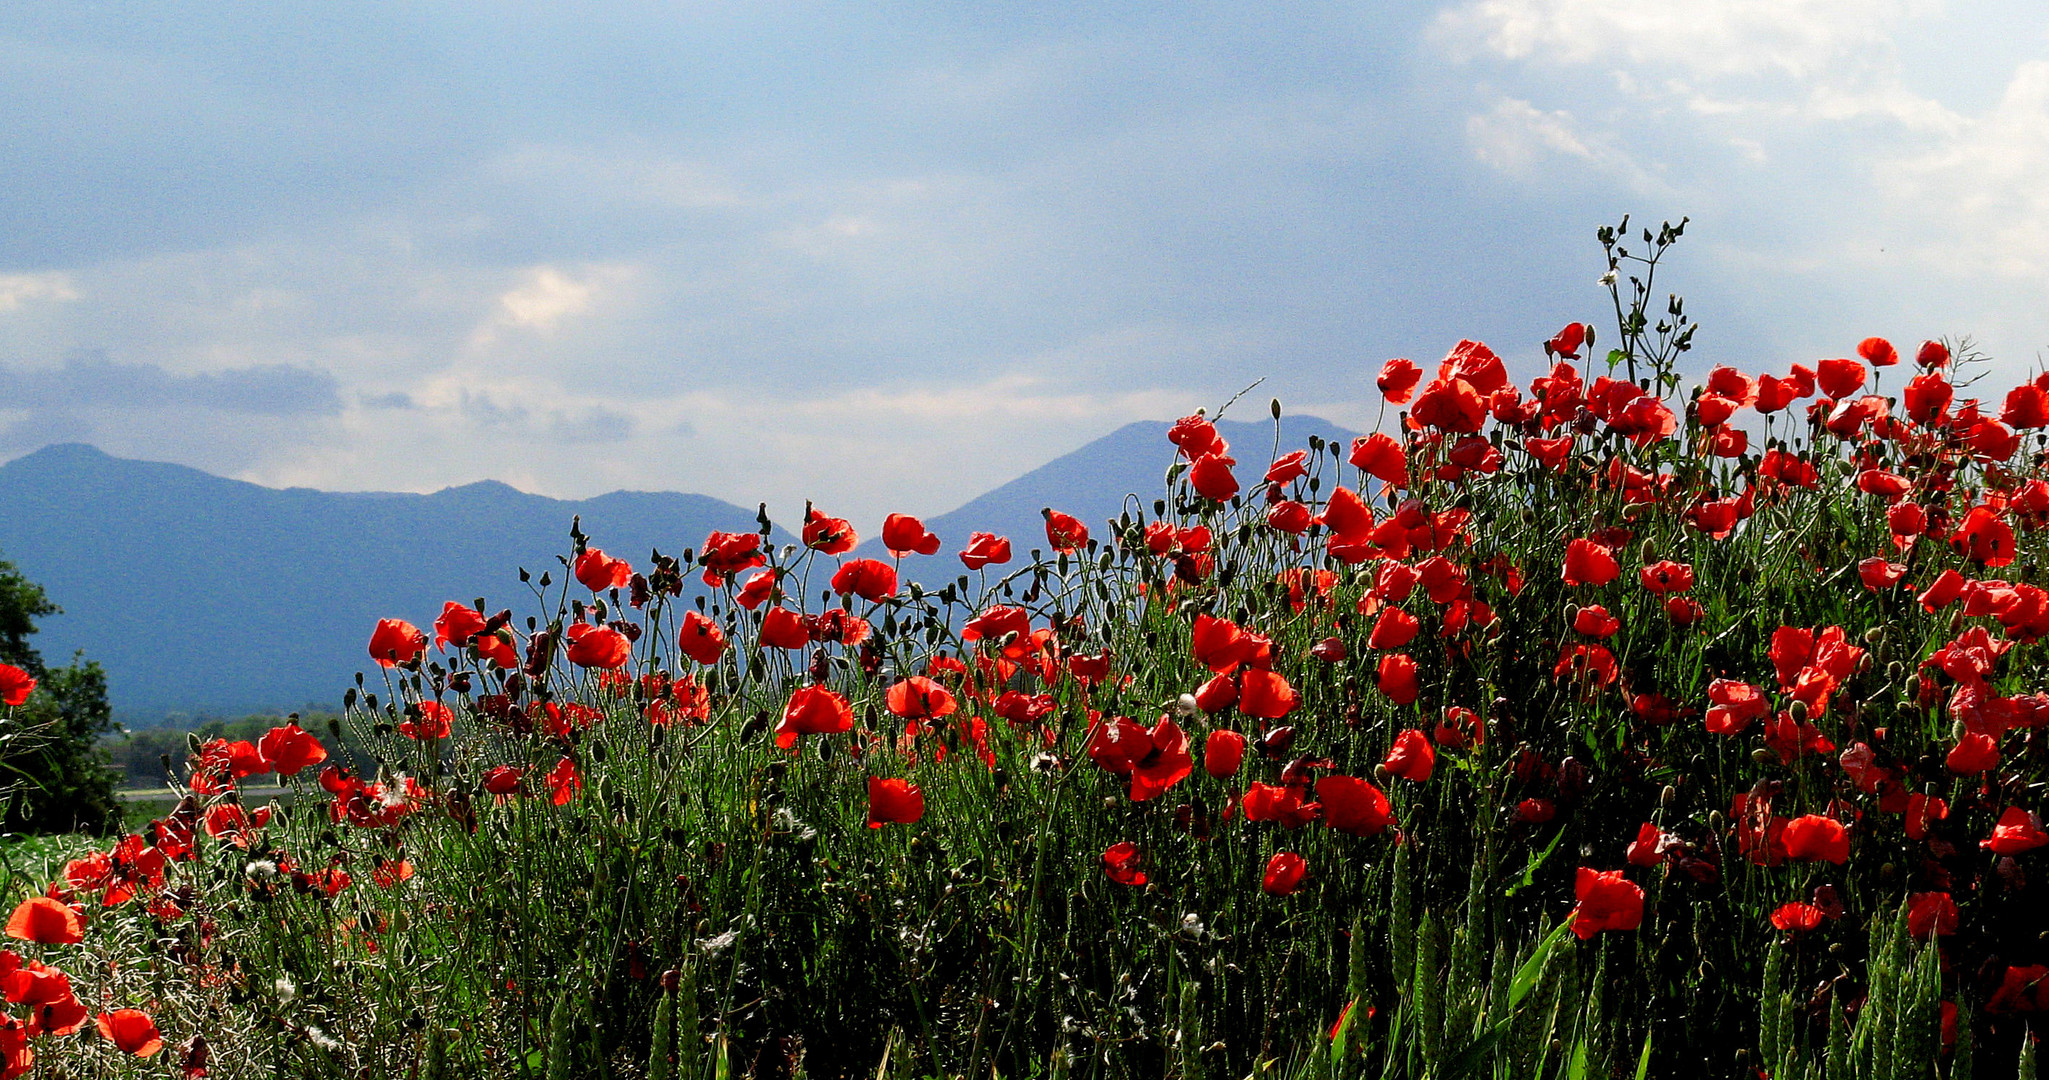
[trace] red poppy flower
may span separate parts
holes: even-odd
[[[1811,931],[1819,927],[1825,915],[1819,907],[1801,902],[1790,902],[1775,909],[1769,920],[1775,928],[1788,933],[1797,933]]]
[[[54,899],[38,896],[25,900],[13,911],[6,928],[7,935],[16,939],[43,944],[77,944],[83,941],[83,924],[80,916],[68,906]]]
[[[1434,749],[1422,731],[1408,728],[1397,735],[1383,765],[1391,775],[1418,782],[1429,781],[1434,768],[1435,756]]]
[[[858,536],[848,520],[830,517],[814,508],[807,507],[807,513],[801,536],[802,541],[806,547],[830,555],[843,554],[852,550],[858,544]]]
[[[1270,647],[1262,636],[1248,633],[1229,621],[1217,618],[1205,612],[1198,614],[1192,628],[1191,647],[1194,658],[1212,671],[1221,674],[1229,674],[1245,663],[1259,661],[1263,654],[1270,657]]]
[[[1904,812],[1904,831],[1910,840],[1919,841],[1925,839],[1931,826],[1936,822],[1946,819],[1948,812],[1946,801],[1916,792],[1908,795]]]
[[[593,593],[601,593],[611,589],[624,588],[629,585],[634,571],[627,561],[607,556],[601,549],[589,548],[575,560],[573,569],[576,579]]]
[[[1247,742],[1246,738],[1241,732],[1219,729],[1211,732],[1205,740],[1203,762],[1206,773],[1214,778],[1222,779],[1236,775],[1241,767]]]
[[[1220,454],[1207,454],[1195,460],[1190,467],[1188,475],[1191,484],[1201,497],[1217,502],[1227,502],[1239,493],[1240,486],[1232,471],[1236,460]]]
[[[729,584],[740,571],[765,564],[767,558],[760,549],[761,537],[758,533],[736,533],[713,531],[707,537],[698,553],[698,561],[704,568],[703,578],[706,584],[714,587]]]
[[[1785,408],[1802,395],[1795,382],[1769,375],[1762,375],[1758,381],[1756,394],[1753,405],[1760,414],[1768,414]]]
[[[2032,384],[2023,384],[2010,391],[2005,399],[2000,418],[2001,422],[2012,428],[2024,430],[2049,425],[2049,391]]]
[[[1881,556],[1875,556],[1860,561],[1858,565],[1860,579],[1865,588],[1872,591],[1883,591],[1894,587],[1902,580],[1907,570],[1906,565],[1889,562]]]
[[[969,570],[978,570],[989,564],[1003,564],[1009,562],[1012,556],[1009,539],[984,532],[972,532],[966,546],[959,554],[960,559]]]
[[[1372,594],[1375,598],[1394,603],[1399,603],[1407,599],[1421,576],[1415,568],[1400,562],[1389,561],[1382,564],[1376,574]]]
[[[1467,745],[1482,746],[1485,740],[1485,728],[1478,715],[1471,709],[1453,706],[1445,708],[1443,717],[1432,734],[1434,744],[1450,749],[1464,749]]]
[[[1946,756],[1945,763],[1948,770],[1959,775],[1974,776],[1985,772],[1996,766],[2000,760],[1999,742],[1990,735],[1981,733],[1966,733]]]
[[[1221,437],[1212,422],[1198,413],[1178,419],[1167,434],[1168,440],[1178,447],[1180,453],[1192,462],[1203,456],[1228,453],[1228,443]]]
[[[2037,816],[2019,807],[2011,807],[2004,811],[1988,839],[1981,841],[1981,846],[2000,855],[2016,855],[2049,844],[2049,832],[2045,832]]]
[[[1114,883],[1130,886],[1141,886],[1147,883],[1147,876],[1138,869],[1140,855],[1137,846],[1129,841],[1123,841],[1112,845],[1101,854],[1101,862],[1107,877]]]
[[[1235,705],[1239,698],[1237,682],[1230,674],[1218,674],[1205,682],[1195,693],[1196,705],[1205,713],[1214,714]]]
[[[1867,372],[1863,364],[1855,360],[1843,358],[1821,360],[1816,366],[1815,374],[1818,386],[1827,397],[1839,400],[1846,398],[1860,390],[1866,382]]]
[[[1608,547],[1588,539],[1574,539],[1568,543],[1561,575],[1563,582],[1569,586],[1601,586],[1613,581],[1620,574],[1620,566]]]
[[[1391,823],[1391,805],[1385,793],[1366,779],[1341,775],[1330,775],[1317,780],[1316,791],[1324,812],[1325,823],[1332,829],[1361,837],[1377,836]]]
[[[1581,643],[1564,648],[1553,670],[1554,677],[1560,679],[1586,680],[1593,687],[1603,687],[1613,684],[1619,678],[1619,665],[1612,652],[1603,645],[1590,643]]]
[[[1089,540],[1089,530],[1079,519],[1063,512],[1046,509],[1044,513],[1048,543],[1052,550],[1059,553],[1072,553],[1086,547]]]
[[[1644,588],[1658,595],[1687,592],[1694,586],[1694,573],[1691,565],[1667,560],[1643,567],[1640,571],[1640,581]]]
[[[1588,328],[1584,323],[1574,322],[1568,324],[1543,346],[1547,355],[1575,359],[1579,358],[1579,351],[1586,341]]]
[[[1924,939],[1933,935],[1946,936],[1955,934],[1959,926],[1959,913],[1953,897],[1947,892],[1936,891],[1910,894],[1907,899],[1909,933],[1915,939]]]
[[[1887,367],[1899,363],[1899,354],[1888,340],[1878,337],[1869,337],[1858,343],[1857,354],[1875,367]]]
[[[1447,381],[1440,379],[1431,383],[1416,400],[1411,412],[1411,422],[1423,427],[1432,427],[1455,434],[1470,434],[1479,432],[1487,414],[1485,402],[1476,387],[1464,379],[1455,377]]]
[[[2013,563],[2016,552],[2015,532],[1992,506],[1981,505],[1971,509],[1951,537],[1951,545],[1967,557],[1988,567],[2001,567]]]
[[[1269,506],[1266,515],[1267,524],[1278,531],[1294,535],[1299,535],[1307,530],[1313,519],[1313,514],[1305,504],[1291,500],[1285,500]]]
[[[1420,685],[1415,661],[1405,653],[1391,653],[1381,658],[1377,670],[1378,688],[1397,705],[1407,705],[1413,703],[1420,694]]]
[[[896,570],[888,564],[872,559],[857,559],[849,562],[840,567],[831,580],[832,590],[843,596],[853,593],[872,603],[878,603],[894,595],[898,586],[898,576]]]
[[[891,778],[887,779],[871,776],[868,780],[869,807],[867,821],[868,828],[878,828],[887,823],[911,824],[921,820],[926,807],[920,787],[903,779]]]
[[[1766,714],[1770,707],[1763,690],[1755,685],[1732,679],[1718,679],[1709,684],[1708,695],[1711,705],[1706,715],[1705,726],[1710,733],[1728,736],[1739,734],[1754,720]]]
[[[631,641],[621,632],[611,627],[576,622],[564,630],[567,641],[565,655],[570,662],[580,667],[604,669],[615,669],[624,665],[631,656]]]
[[[914,676],[891,685],[886,694],[886,706],[893,715],[908,719],[936,719],[951,715],[957,710],[957,704],[952,694],[936,681],[922,676]]]
[[[95,1022],[99,1033],[124,1052],[138,1057],[147,1058],[159,1052],[164,1045],[152,1018],[142,1011],[130,1008],[123,1008],[110,1013],[101,1013]]]
[[[1849,855],[1850,839],[1847,828],[1834,818],[1823,815],[1804,815],[1787,822],[1783,834],[1786,857],[1793,860],[1824,860],[1840,866],[1845,863]]]
[[[1929,372],[1917,376],[1908,382],[1902,394],[1902,402],[1907,415],[1916,422],[1925,426],[1934,426],[1950,405],[1954,395],[1954,386],[1941,375]]]
[[[787,649],[800,649],[806,647],[812,640],[810,628],[802,616],[782,606],[768,608],[763,617],[759,638],[760,646]]]
[[[1262,888],[1268,895],[1287,896],[1298,890],[1307,872],[1307,862],[1299,855],[1288,852],[1275,853],[1268,862],[1262,878]]]
[[[1283,487],[1308,475],[1308,452],[1304,450],[1297,450],[1273,460],[1263,479],[1264,483]]]
[[[1376,379],[1376,384],[1389,404],[1400,405],[1408,403],[1423,374],[1421,367],[1406,358],[1395,358],[1386,361]]]
[[[444,649],[451,645],[461,648],[486,628],[487,620],[481,613],[467,606],[454,601],[447,601],[441,616],[434,622],[436,646]]]
[[[1618,632],[1622,622],[1601,605],[1590,605],[1580,609],[1574,618],[1574,628],[1577,633],[1587,636],[1605,639]]]
[[[493,767],[484,771],[481,776],[481,784],[484,790],[492,795],[502,797],[518,794],[521,790],[525,771],[524,767],[506,765]]]
[[[272,729],[259,741],[258,751],[280,777],[288,778],[308,767],[319,764],[328,758],[327,751],[316,737],[294,723]]]
[[[1397,488],[1405,488],[1408,483],[1408,465],[1405,451],[1400,443],[1384,432],[1354,439],[1348,461],[1363,472]]]
[[[9,707],[17,707],[24,704],[37,685],[37,680],[26,671],[13,665],[0,664],[0,702]]]
[[[717,663],[727,647],[726,636],[716,622],[703,614],[695,611],[686,611],[681,623],[678,639],[679,650],[694,661],[707,666]]]
[[[920,519],[909,515],[892,513],[885,518],[881,532],[881,540],[894,557],[900,558],[913,553],[925,555],[935,554],[941,546],[941,541],[937,536],[928,531]]]
[[[1284,677],[1274,671],[1259,669],[1248,669],[1241,675],[1241,691],[1237,708],[1248,715],[1264,719],[1281,719],[1299,705],[1300,697]]]
[[[794,747],[799,736],[807,734],[830,734],[851,731],[853,727],[853,713],[847,700],[837,693],[823,686],[806,686],[793,692],[775,732],[776,745],[786,750]]]
[[[1625,858],[1630,865],[1642,867],[1653,867],[1663,860],[1667,851],[1676,843],[1675,839],[1661,830],[1653,823],[1645,822],[1640,827],[1636,838],[1626,847]]]
[[[1586,867],[1577,869],[1575,893],[1578,902],[1573,911],[1572,930],[1579,939],[1586,940],[1605,930],[1634,931],[1641,925],[1644,895],[1641,888],[1626,879],[1623,870],[1599,871]]]
[[[1132,801],[1149,801],[1168,790],[1192,773],[1193,762],[1185,732],[1170,718],[1162,717],[1150,732],[1144,733],[1150,747],[1132,763],[1129,794]]]
[[[557,806],[565,805],[575,798],[583,786],[582,778],[576,764],[572,758],[564,756],[550,772],[547,777],[552,803]]]
[[[410,716],[398,725],[399,733],[413,739],[423,741],[450,737],[452,733],[452,713],[445,704],[433,701],[427,701],[417,704],[417,717]]]
[[[2008,966],[2003,975],[2001,985],[1988,1000],[1985,1007],[1986,1012],[1995,1014],[2049,1010],[2049,966],[2041,965]]]
[[[1304,785],[1295,783],[1278,785],[1255,782],[1250,784],[1241,802],[1241,807],[1248,822],[1274,821],[1289,829],[1297,829],[1316,819],[1321,813],[1321,803],[1303,803],[1306,792]]]
[[[390,667],[411,662],[427,647],[425,634],[410,623],[399,619],[380,619],[369,641],[369,653],[381,667]]]

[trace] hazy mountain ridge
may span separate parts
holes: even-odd
[[[224,715],[256,710],[335,706],[356,672],[370,667],[364,642],[378,617],[404,617],[426,629],[445,601],[483,599],[523,615],[535,609],[517,570],[561,573],[556,557],[569,552],[569,521],[579,515],[594,543],[641,566],[652,548],[674,553],[698,545],[712,529],[754,531],[755,512],[702,495],[621,490],[583,500],[553,500],[490,479],[426,494],[269,488],[178,465],[116,458],[86,445],[60,443],[0,466],[0,557],[14,562],[66,611],[43,622],[38,644],[46,657],[60,661],[79,648],[106,667],[117,714],[144,725],[174,713]],[[1098,538],[1134,492],[1149,513],[1174,454],[1164,422],[1137,421],[926,522],[945,542],[939,557],[906,559],[905,575],[938,583],[961,572],[955,554],[975,530],[1010,536],[1018,562],[1045,545],[1041,508],[1050,506],[1080,517]],[[1273,423],[1221,422],[1248,490],[1264,470],[1275,440]],[[1304,446],[1311,434],[1339,441],[1353,435],[1314,417],[1288,417],[1280,425],[1281,453]],[[881,522],[856,521],[864,542],[857,555],[888,557],[876,538]]]

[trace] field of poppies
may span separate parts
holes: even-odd
[[[378,757],[368,768],[330,756],[340,734],[283,724],[258,741],[194,745],[175,812],[81,860],[13,911],[1,964],[3,1076],[582,1077],[1762,1077],[1829,1080],[2034,1075],[2032,1026],[2049,1017],[2048,686],[2038,640],[2049,633],[2049,374],[1996,392],[1971,386],[1982,360],[1957,344],[1856,342],[1845,357],[1679,379],[1693,324],[1653,277],[1679,226],[1603,233],[1618,316],[1612,347],[1581,322],[1506,355],[1465,340],[1433,367],[1391,359],[1378,374],[1388,423],[1350,445],[1228,446],[1204,413],[1172,427],[1164,486],[1105,523],[1048,510],[1043,537],[939,537],[901,514],[878,524],[889,558],[854,558],[860,526],[811,507],[783,544],[773,525],[624,560],[585,536],[514,605],[452,599],[431,629],[388,619],[367,630],[375,677],[350,693],[346,724]],[[277,778],[299,794],[286,805],[246,805],[237,789]]]

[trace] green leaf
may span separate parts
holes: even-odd
[[[1533,852],[1526,863],[1526,867],[1519,880],[1504,890],[1504,897],[1512,897],[1521,889],[1533,883],[1534,874],[1558,847],[1566,830],[1560,826],[1549,844],[1540,852]]]
[[[1645,1080],[1649,1073],[1652,1045],[1652,1033],[1647,1030],[1635,1075],[1635,1080]]]

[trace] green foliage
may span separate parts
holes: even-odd
[[[0,829],[18,833],[106,832],[121,821],[106,757],[97,744],[111,724],[104,671],[81,654],[65,667],[48,667],[32,643],[37,619],[61,612],[38,585],[28,580],[14,565],[0,560],[0,662],[23,669],[37,680],[37,689],[0,724],[0,796],[6,799]]]

